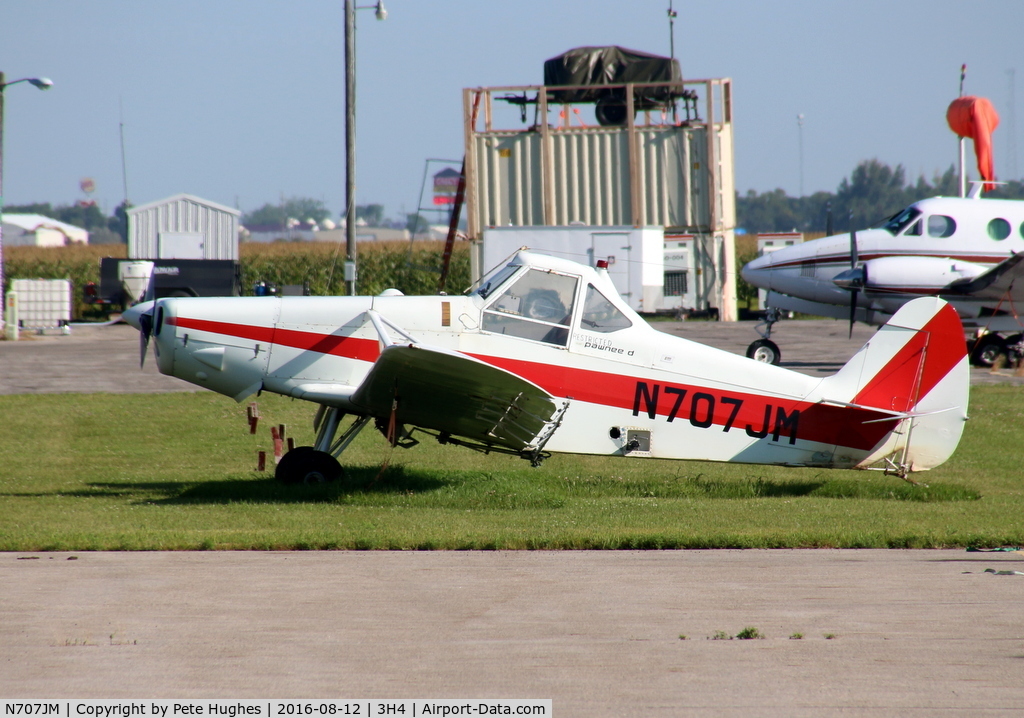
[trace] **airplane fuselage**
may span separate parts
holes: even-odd
[[[998,300],[976,298],[943,290],[956,281],[974,279],[1017,252],[1024,251],[1024,201],[937,197],[915,202],[880,228],[856,231],[857,264],[865,269],[867,282],[856,295],[858,320],[879,325],[905,303],[919,296],[940,296],[953,304],[966,326],[992,323],[991,315],[1000,310]],[[775,307],[844,318],[850,315],[851,291],[836,284],[836,276],[852,268],[851,235],[841,234],[814,240],[766,254],[744,266],[742,276],[753,285],[770,291],[768,303]],[[1016,322],[1001,321],[992,329],[1020,330]]]
[[[444,352],[500,370],[537,386],[560,408],[549,422],[544,451],[851,468],[866,465],[906,447],[908,434],[892,430],[918,398],[927,406],[926,395],[943,382],[959,381],[963,345],[929,350],[941,368],[905,396],[893,396],[889,387],[868,380],[888,362],[907,363],[905,342],[912,332],[882,340],[873,359],[867,345],[837,376],[821,379],[757,362],[654,330],[619,298],[606,273],[546,256],[542,265],[510,265],[511,274],[489,294],[484,289],[467,296],[283,297],[162,299],[153,308],[153,334],[160,371],[240,400],[262,390],[311,401],[352,414],[386,419],[386,409],[374,408],[357,392],[393,341],[384,341],[383,317],[412,348],[422,345],[443,359]],[[448,417],[448,400],[488,402],[489,389],[467,374],[464,386],[454,377],[440,376],[430,398],[433,408],[416,407],[413,425],[438,430],[466,417]],[[932,428],[916,428],[914,468],[923,469],[945,460],[959,437],[963,416],[955,412]],[[396,376],[394,419],[403,423],[403,400],[425,390],[412,377]],[[525,410],[513,399],[503,411],[511,418]],[[939,314],[945,332],[954,315]]]

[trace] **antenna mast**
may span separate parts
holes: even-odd
[[[672,5],[672,0],[669,0],[669,6],[667,12],[670,29],[670,56],[671,64],[674,68],[675,63],[674,46],[674,19],[678,16]],[[672,105],[673,119],[673,123],[678,122],[676,102],[673,100]]]
[[[124,207],[127,210],[129,199],[127,179],[124,134],[123,109],[122,99],[119,96],[119,122],[120,144],[122,171]]]

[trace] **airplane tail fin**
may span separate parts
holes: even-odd
[[[877,410],[878,416],[865,422],[893,428],[858,466],[865,468],[884,460],[886,469],[901,474],[934,468],[949,458],[959,442],[967,415],[970,373],[966,344],[961,323],[953,307],[941,299],[928,297],[913,300],[902,307],[837,374],[824,380],[822,388],[826,402],[855,408]]]

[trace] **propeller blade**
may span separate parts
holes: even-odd
[[[856,267],[858,260],[858,250],[856,232],[853,226],[853,214],[851,211],[850,216],[850,264],[851,268]]]
[[[853,214],[851,210],[850,215],[850,264],[851,270],[856,269],[859,260],[856,232],[853,223]],[[849,328],[848,338],[852,338],[852,333],[856,318],[858,290],[854,289],[851,293]]]
[[[152,313],[144,313],[139,315],[138,319],[139,323],[140,353],[140,369],[144,366],[145,359],[152,330]]]
[[[833,236],[834,234],[833,218],[831,202],[826,202],[826,236]]]
[[[853,290],[851,294],[851,298],[849,322],[849,329],[848,338],[852,339],[852,333],[856,318],[857,300],[859,292],[857,290]]]

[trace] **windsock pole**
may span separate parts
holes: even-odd
[[[965,153],[965,137],[959,135],[958,139],[959,145],[959,196],[962,198],[966,197]],[[960,75],[959,97],[963,97],[963,88],[967,65],[962,63]]]

